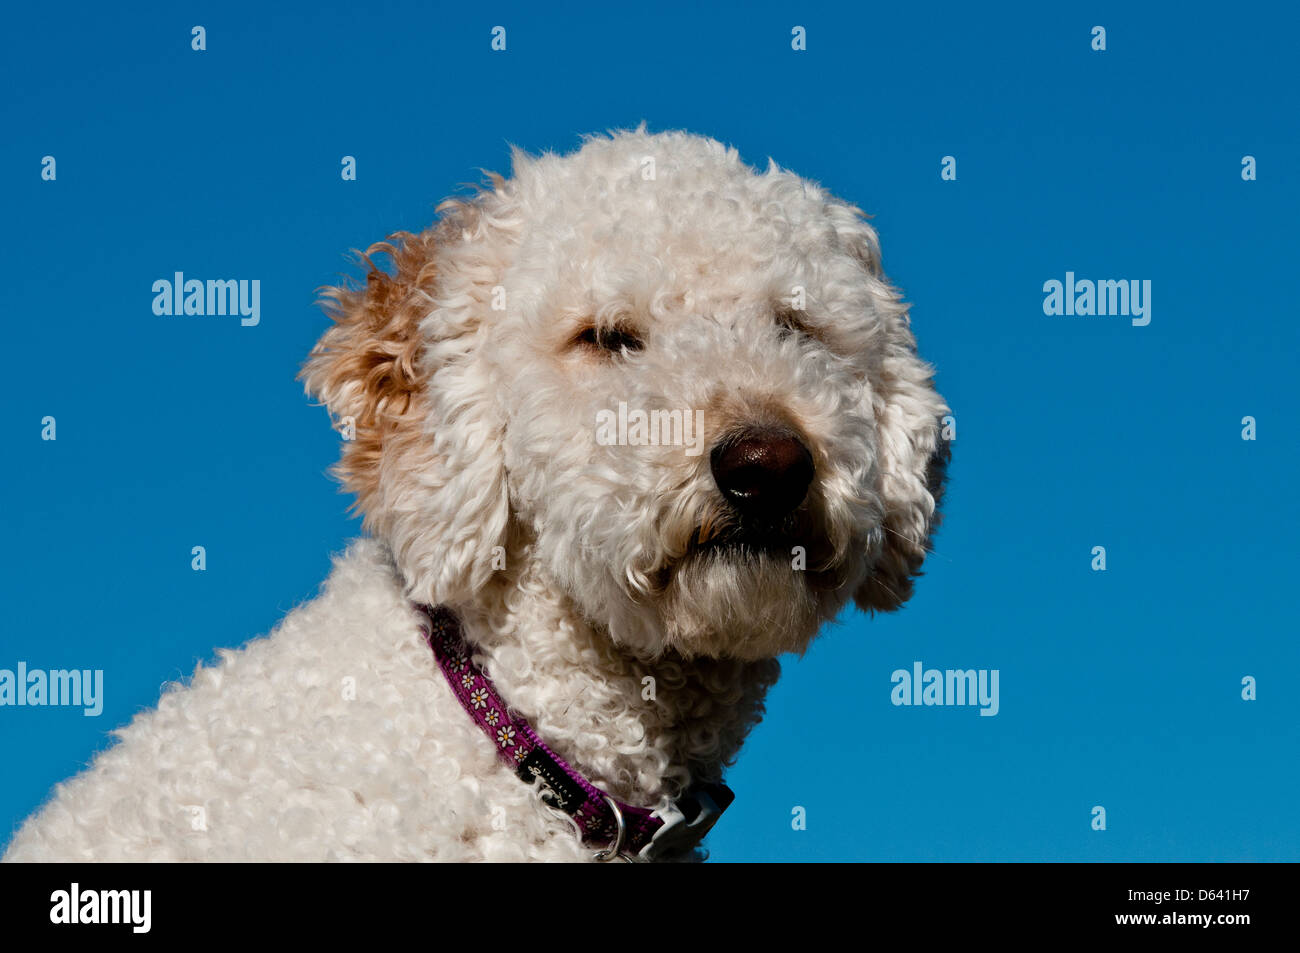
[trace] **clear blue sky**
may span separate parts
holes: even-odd
[[[273,4],[27,5],[8,11],[0,48],[0,255],[4,276],[3,442],[0,666],[104,668],[105,712],[0,708],[0,839],[133,714],[216,649],[264,632],[322,581],[332,553],[359,529],[325,471],[338,449],[323,411],[307,404],[293,375],[325,324],[312,293],[346,268],[344,253],[399,228],[424,228],[436,202],[484,168],[506,170],[508,141],[530,150],[574,148],[580,134],[639,123],[712,134],[760,165],[770,156],[875,214],[887,270],[914,303],[914,328],[959,421],[946,523],[915,599],[902,614],[870,620],[853,613],[787,670],[730,780],[739,798],[710,841],[716,859],[1300,860],[1296,610],[1296,229],[1300,208],[1294,6],[1088,3],[998,5],[746,3],[729,12],[688,4],[540,8],[537,4],[309,3],[290,13]],[[261,323],[155,317],[150,285],[174,273],[261,278]],[[890,673],[920,660],[928,667],[999,669],[1000,713],[890,705]],[[1152,322],[1044,315],[1042,283],[1066,275],[1152,281]],[[358,157],[359,181],[340,181],[340,156]],[[188,568],[195,543],[208,547],[207,573]],[[489,30],[507,27],[508,52],[490,52]],[[192,25],[207,27],[207,52],[189,50]],[[58,442],[39,440],[43,416],[58,418]],[[790,51],[792,26],[807,27],[808,51]],[[57,157],[57,182],[40,180],[43,155]],[[1092,26],[1107,27],[1107,51],[1090,50]],[[957,181],[940,180],[942,156],[957,157]],[[1242,156],[1257,157],[1258,181],[1241,180]],[[1107,831],[1090,830],[1092,806],[1107,808]],[[1244,415],[1258,419],[1258,440],[1240,439]],[[1245,675],[1258,679],[1258,701],[1240,699]],[[1107,571],[1089,569],[1096,545],[1107,547]],[[806,808],[807,830],[791,829],[793,807]]]

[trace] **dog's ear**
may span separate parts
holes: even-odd
[[[365,285],[323,288],[322,305],[334,322],[313,349],[301,373],[308,393],[324,403],[344,438],[341,459],[333,471],[355,498],[367,531],[390,544],[410,598],[431,604],[468,602],[491,575],[504,546],[509,513],[500,417],[490,383],[477,361],[490,310],[493,263],[480,201],[443,203],[444,221],[421,234],[397,233],[358,256],[367,270]],[[391,271],[378,266],[381,255],[391,260]]]
[[[934,369],[919,358],[904,302],[882,273],[878,237],[859,210],[849,207],[837,224],[840,236],[861,265],[880,325],[876,352],[870,355],[870,407],[863,409],[875,424],[877,452],[877,483],[883,514],[871,545],[873,558],[870,572],[854,594],[855,603],[865,611],[891,611],[897,609],[912,595],[914,577],[918,575],[941,516],[940,508],[950,455],[949,441],[943,435],[943,419],[950,411],[932,383]]]

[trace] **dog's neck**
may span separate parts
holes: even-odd
[[[557,595],[527,560],[519,570],[502,574],[470,605],[454,605],[468,639],[482,659],[484,669],[507,704],[530,723],[544,741],[592,783],[625,802],[656,809],[679,795],[693,783],[721,781],[725,766],[734,760],[747,733],[762,716],[764,695],[780,673],[777,660],[750,661],[682,658],[671,654],[654,660],[640,659],[614,645],[607,633],[584,620],[567,597]]]

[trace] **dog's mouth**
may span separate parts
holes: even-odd
[[[705,520],[695,528],[680,557],[661,569],[655,576],[660,589],[667,588],[675,573],[685,566],[712,563],[724,563],[735,567],[756,566],[761,562],[787,564],[792,572],[814,589],[830,589],[842,584],[842,574],[833,547],[826,538],[813,514],[808,509],[801,509],[778,520],[770,521],[740,517],[728,511]]]
[[[806,549],[807,541],[791,519],[778,524],[746,523],[733,525],[721,531],[712,532],[706,527],[698,527],[687,546],[686,556],[712,555],[722,558],[749,559],[762,555],[781,556],[792,556],[800,545]]]

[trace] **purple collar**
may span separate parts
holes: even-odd
[[[620,802],[589,782],[555,753],[539,738],[527,721],[510,710],[497,693],[489,678],[472,658],[473,650],[464,639],[458,618],[445,607],[416,606],[430,624],[421,628],[440,668],[461,705],[492,742],[501,761],[512,767],[523,781],[543,784],[542,800],[568,815],[579,825],[583,843],[601,848],[596,854],[599,860],[625,859],[658,860],[678,855],[697,846],[735,796],[724,784],[697,784],[678,801],[658,812]]]

